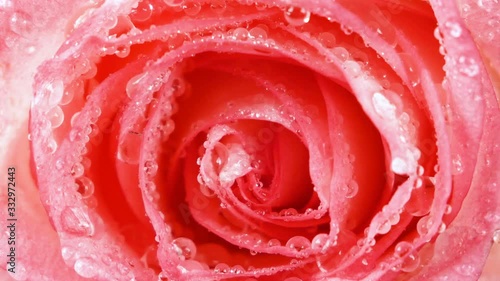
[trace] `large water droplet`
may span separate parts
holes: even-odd
[[[77,208],[69,207],[65,207],[61,214],[60,219],[61,217],[61,223],[64,230],[69,233],[77,235],[86,235],[91,236],[94,234],[95,230],[94,226],[89,217],[86,213],[81,210]]]
[[[358,192],[359,188],[359,187],[358,183],[354,180],[350,180],[345,187],[344,193],[346,198],[351,198],[355,197]]]
[[[411,243],[404,241],[402,241],[397,244],[394,251],[394,256],[400,258],[404,256],[413,250],[413,246]]]
[[[83,176],[85,170],[83,165],[81,165],[83,164],[78,162],[74,164],[71,170],[71,175],[76,178]]]
[[[144,163],[144,171],[146,175],[150,177],[154,177],[156,174],[158,170],[158,165],[155,161],[151,160],[149,160]]]
[[[456,175],[463,173],[464,169],[462,163],[462,161],[460,155],[459,156],[458,154],[454,156],[452,160],[452,172],[455,176]]]
[[[287,241],[286,246],[287,247],[299,252],[307,249],[310,248],[311,244],[309,240],[305,237],[301,236],[294,236]]]
[[[420,263],[420,257],[417,255],[409,254],[404,260],[401,265],[400,270],[404,272],[412,272],[417,269]]]
[[[447,27],[449,31],[449,33],[452,37],[456,38],[460,37],[462,33],[462,29],[459,23],[455,22],[446,22],[445,25],[446,29]]]
[[[391,164],[391,170],[395,173],[401,175],[408,173],[408,167],[405,160],[399,157],[396,157],[392,159]]]
[[[183,4],[184,2],[184,0],[163,0],[165,4],[167,4],[169,6],[173,7],[177,7]]]
[[[322,252],[324,252],[328,249],[331,244],[329,237],[329,235],[325,233],[319,233],[321,234],[317,234],[313,239],[311,243],[311,248],[314,250],[318,250]]]
[[[142,134],[136,132],[130,131],[123,138],[121,142],[118,147],[117,157],[119,160],[129,164],[138,164],[141,149],[142,139]]]
[[[74,267],[75,272],[79,275],[85,278],[91,278],[95,277],[98,273],[97,269],[94,266],[94,261],[89,258],[80,258],[75,262]]]
[[[318,35],[318,39],[321,44],[326,48],[331,48],[335,47],[336,43],[336,39],[334,35],[332,33],[328,32],[323,32]]]
[[[273,239],[275,238],[271,239],[270,239],[267,244],[270,248],[271,247],[281,246],[281,242],[277,239]]]
[[[263,39],[263,40],[267,39],[268,36],[267,31],[263,28],[258,26],[249,30],[249,35],[254,38],[259,39]],[[229,103],[228,104],[229,106]]]
[[[429,230],[429,228],[431,225],[431,221],[429,216],[425,216],[420,219],[417,224],[417,232],[418,232],[420,236],[424,236],[428,234]]]
[[[141,22],[144,21],[148,20],[152,15],[154,8],[152,4],[147,1],[140,1],[137,8],[132,9],[132,10],[129,16],[132,20]]]
[[[285,20],[290,24],[294,26],[300,26],[305,24],[309,22],[310,21],[311,13],[305,9],[303,8],[295,7],[291,6],[287,8],[286,7],[284,14]]]
[[[18,34],[19,35],[25,36],[31,33],[33,24],[29,15],[25,13],[20,12],[16,12],[11,16],[10,21],[10,27],[13,32]]]
[[[381,93],[379,92],[375,92],[372,97],[372,102],[375,110],[381,117],[388,118],[390,119],[395,117],[396,115],[396,106],[390,102],[390,100]]]
[[[94,194],[94,185],[92,181],[89,178],[85,177],[79,177],[81,178],[77,178],[75,181],[77,187],[77,191],[81,194],[82,198],[88,198]]]
[[[147,72],[135,76],[130,79],[127,83],[126,88],[126,93],[129,98],[132,99],[138,94],[138,88],[141,83],[144,83],[141,81],[145,80],[148,75],[148,73]]]
[[[188,238],[180,237],[172,241],[172,244],[178,256],[183,260],[188,260],[194,258],[196,255],[196,250],[197,252],[196,246],[192,240]]]
[[[494,243],[500,244],[500,229],[496,229],[498,230],[495,230],[493,234],[493,238],[492,238]]]
[[[214,272],[219,273],[229,273],[231,269],[230,266],[224,263],[219,263],[215,266],[214,271]]]

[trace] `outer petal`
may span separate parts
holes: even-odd
[[[59,240],[39,199],[38,192],[30,173],[29,161],[30,153],[28,138],[28,116],[32,93],[33,75],[41,62],[53,56],[65,39],[64,30],[67,23],[83,6],[83,2],[67,1],[48,5],[43,1],[22,1],[1,1],[0,9],[0,61],[0,169],[6,172],[8,167],[16,167],[16,213],[18,221],[16,223],[16,275],[10,275],[5,268],[6,257],[2,253],[0,275],[1,280],[39,280],[84,280],[65,264],[62,258]],[[6,182],[2,180],[0,198],[1,205],[6,207]],[[1,243],[0,252],[7,253],[7,243]],[[0,217],[6,218],[6,208],[1,208]],[[6,241],[6,233],[2,231],[0,240]]]

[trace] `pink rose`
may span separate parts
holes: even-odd
[[[1,14],[0,71],[2,98],[0,121],[3,181],[0,212],[8,230],[2,233],[3,277],[18,280],[423,280],[435,279],[476,280],[480,276],[493,243],[500,240],[500,201],[498,183],[499,104],[498,55],[499,10],[497,1],[301,1],[211,1],[154,0],[43,4],[7,1],[0,2]],[[494,269],[482,276],[495,279]]]

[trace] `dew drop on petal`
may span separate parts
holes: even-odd
[[[270,239],[267,244],[270,248],[271,247],[281,246],[281,242],[277,239],[273,239],[275,238],[271,239]]]
[[[77,191],[81,194],[84,199],[89,197],[93,195],[94,193],[94,185],[92,181],[89,178],[85,177],[79,177],[81,178],[77,178],[75,181],[77,187]]]
[[[84,235],[91,236],[94,234],[95,230],[93,223],[90,220],[89,216],[83,211],[73,207],[65,207],[60,215],[62,227],[66,232],[77,235]]]
[[[83,176],[84,172],[84,166],[82,165],[83,164],[78,162],[74,164],[71,170],[71,175],[76,178]]]
[[[51,124],[52,128],[56,128],[60,126],[63,123],[64,119],[64,115],[63,110],[58,106],[56,106],[50,110],[47,114],[47,118],[48,118]]]
[[[166,4],[171,7],[177,7],[183,4],[184,2],[184,0],[163,0],[165,4]]]
[[[130,131],[124,137],[118,147],[117,158],[119,160],[129,164],[138,164],[141,148],[142,138],[142,134]]]
[[[420,256],[411,254],[407,256],[401,264],[401,266],[400,270],[404,272],[412,272],[417,269],[417,268],[420,264]]]
[[[391,164],[391,169],[394,173],[402,175],[406,174],[408,171],[408,167],[406,163],[406,161],[399,157],[396,157],[392,159]]]
[[[254,38],[259,39],[267,39],[268,36],[267,31],[262,28],[258,26],[249,30],[249,35]],[[228,105],[229,107],[229,102]]]
[[[399,258],[404,256],[413,250],[413,246],[411,243],[404,241],[402,241],[397,244],[394,251],[394,256],[398,257]]]
[[[319,234],[318,234],[313,238],[311,243],[311,247],[313,250],[317,250],[324,251],[329,247],[330,243],[329,239],[329,235],[325,233],[321,233]]]
[[[214,271],[214,272],[219,273],[229,273],[231,269],[230,266],[224,263],[219,263],[215,266]]]
[[[328,32],[323,32],[318,35],[318,39],[321,44],[326,48],[331,48],[335,47],[336,43],[336,39],[334,35],[332,33]]]
[[[95,277],[98,273],[97,269],[95,268],[94,263],[90,258],[81,258],[77,260],[76,261],[74,265],[74,269],[77,274],[85,278],[91,278]]]
[[[372,97],[372,102],[375,110],[381,117],[388,118],[392,118],[396,116],[396,106],[389,101],[389,99],[379,92],[375,92]]]
[[[179,257],[183,260],[188,260],[194,258],[196,255],[196,250],[197,252],[196,246],[192,240],[188,238],[181,237],[173,240],[172,243],[174,249]]]
[[[241,274],[245,273],[245,269],[240,265],[235,265],[231,268],[230,272],[234,274]]]
[[[158,170],[158,165],[155,161],[151,160],[149,160],[144,163],[144,171],[146,175],[150,177],[154,177],[156,174]]]
[[[300,26],[305,24],[309,22],[310,21],[311,13],[305,9],[303,8],[296,7],[290,6],[285,9],[284,16],[286,21],[290,24],[294,26]]]
[[[385,220],[379,225],[377,229],[377,233],[381,234],[385,234],[389,232],[391,228],[391,225],[389,221],[387,220]]]
[[[494,243],[499,244],[500,244],[500,229],[496,229],[498,230],[495,230],[493,234],[493,238],[492,238]]]
[[[287,247],[293,249],[297,251],[302,251],[306,249],[310,248],[311,244],[309,240],[305,237],[301,236],[294,236],[287,241],[286,246]]]
[[[147,1],[142,0],[139,4],[138,7],[133,9],[129,15],[133,20],[142,22],[148,20],[152,15],[154,8],[152,4]]]

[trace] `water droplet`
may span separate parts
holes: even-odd
[[[184,5],[183,4],[183,9],[186,15],[190,16],[194,16],[198,14],[201,10],[201,5],[197,2],[191,2]]]
[[[241,274],[245,273],[245,269],[240,265],[236,265],[231,268],[230,272],[234,274]]]
[[[83,176],[84,172],[84,166],[80,163],[78,162],[74,164],[71,170],[71,175],[76,178]]]
[[[52,126],[52,128],[55,128],[60,127],[64,120],[64,113],[60,107],[58,105],[47,112],[47,117],[49,120]]]
[[[332,33],[328,32],[323,32],[318,35],[318,39],[321,44],[326,48],[331,48],[335,47],[336,43],[336,39],[334,35]]]
[[[230,266],[224,263],[219,263],[215,266],[214,271],[216,273],[229,273],[231,269]]]
[[[413,246],[411,243],[404,241],[402,241],[397,244],[394,251],[394,256],[400,258],[406,255],[413,250]]]
[[[118,147],[117,157],[119,160],[129,164],[138,164],[141,149],[142,139],[142,134],[131,131],[129,131],[123,138],[121,142]]]
[[[94,226],[89,217],[84,211],[77,208],[69,207],[65,207],[61,213],[60,217],[62,226],[65,231],[72,234],[79,235],[84,235],[91,236],[94,234],[95,230]]]
[[[341,47],[336,47],[332,49],[332,53],[343,62],[346,61],[349,57],[349,53],[345,48]]]
[[[126,89],[126,93],[127,95],[130,99],[134,99],[135,95],[137,95],[139,91],[138,90],[138,86],[145,80],[148,75],[148,73],[143,73],[133,77],[127,82]]]
[[[218,14],[222,14],[226,9],[226,7],[227,5],[225,0],[211,0],[210,7],[214,12]]]
[[[249,33],[248,35],[248,30],[245,28],[239,27],[235,29],[232,34],[234,39],[238,40],[242,40],[243,41],[248,39]]]
[[[449,34],[453,37],[456,38],[460,37],[462,33],[462,29],[459,23],[453,22],[446,22],[445,25],[448,29],[449,30]]]
[[[391,225],[389,221],[387,219],[380,224],[378,225],[377,232],[380,234],[385,234],[389,232],[391,228]]]
[[[223,144],[219,142],[217,142],[214,146],[212,152],[212,162],[214,169],[218,175],[226,164],[228,160],[229,155],[229,151],[227,147]]]
[[[493,234],[493,242],[497,244],[500,244],[500,229],[498,229],[494,231]]]
[[[61,254],[64,260],[66,260],[66,261],[70,259],[74,256],[75,252],[75,250],[73,248],[69,247],[62,247],[61,252]]]
[[[186,88],[186,83],[184,79],[180,78],[174,78],[172,81],[172,86],[173,95],[177,97],[181,96],[185,92]]]
[[[380,92],[375,92],[372,97],[372,102],[375,110],[377,114],[378,114],[382,117],[391,119],[395,117],[396,115],[396,106],[390,102],[390,100]]]
[[[11,16],[10,21],[10,27],[13,32],[19,34],[17,35],[21,35],[25,36],[31,33],[33,24],[29,15],[21,12],[16,12]]]
[[[456,175],[463,173],[464,169],[462,165],[462,161],[460,155],[459,156],[458,154],[454,156],[452,160],[452,165],[453,167],[452,172],[455,176]]]
[[[284,14],[285,20],[290,24],[294,26],[300,26],[305,24],[309,22],[310,21],[311,13],[305,9],[303,8],[295,7],[291,6],[287,8],[286,7]]]
[[[287,208],[289,209],[284,209],[279,212],[279,215],[282,216],[296,216],[298,215],[298,211],[296,209],[292,208]]]
[[[438,233],[443,233],[446,229],[446,225],[443,221],[443,223],[441,223],[438,229]]]
[[[132,10],[129,16],[132,20],[142,22],[148,20],[152,15],[154,8],[152,4],[147,1],[140,1],[137,8],[132,9]]]
[[[465,56],[461,56],[458,61],[460,65],[458,67],[459,72],[460,72],[470,77],[475,77],[479,72],[479,66],[473,58],[466,58]]]
[[[420,236],[424,236],[428,234],[429,230],[429,228],[431,225],[431,221],[429,216],[425,216],[420,219],[417,224],[417,232],[418,232]]]
[[[450,205],[446,205],[444,212],[444,214],[450,214],[452,211],[452,206]]]
[[[345,187],[344,193],[346,198],[353,198],[358,192],[359,188],[358,183],[354,180],[350,180]]]
[[[77,190],[81,195],[84,199],[89,197],[93,195],[94,191],[94,185],[92,181],[89,178],[85,177],[80,177],[75,180],[77,188]]]
[[[187,238],[181,237],[173,240],[172,243],[174,249],[179,257],[183,260],[188,260],[194,258],[196,255],[196,250],[197,252],[196,246],[192,240]]]
[[[268,35],[266,30],[261,27],[257,26],[249,30],[249,35],[253,38],[259,39],[263,39],[263,40],[267,39]]]
[[[270,248],[271,247],[281,246],[281,242],[277,239],[273,239],[275,238],[271,239],[270,239],[267,244]]]
[[[341,26],[341,30],[347,35],[349,35],[353,33],[353,29],[350,27],[342,24]]]
[[[412,254],[409,254],[404,260],[401,265],[400,270],[404,272],[412,272],[415,270],[416,270],[420,263],[420,257]]]
[[[128,45],[121,45],[116,47],[115,53],[117,57],[123,58],[127,57],[130,53],[130,46]],[[128,92],[127,93],[128,95]]]
[[[75,272],[79,275],[85,278],[91,278],[95,277],[98,273],[98,272],[94,266],[94,262],[89,258],[80,258],[75,262],[74,267]]]
[[[144,163],[144,171],[148,177],[154,177],[156,174],[158,170],[158,165],[155,161],[149,160]]]
[[[286,246],[287,247],[299,252],[307,249],[310,248],[311,244],[309,240],[305,237],[301,236],[294,236],[287,241]]]
[[[183,4],[184,2],[184,0],[163,0],[165,4],[166,4],[171,7],[177,7]]]
[[[311,248],[314,250],[318,250],[322,252],[325,252],[332,244],[330,240],[329,235],[325,233],[319,233],[321,234],[317,234],[312,240],[311,244]]]
[[[403,159],[399,157],[396,157],[392,159],[391,164],[391,170],[395,173],[401,175],[403,175],[407,173],[408,171],[408,167],[404,159]]]

